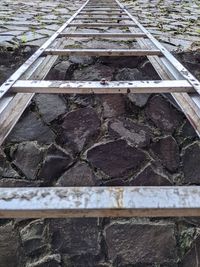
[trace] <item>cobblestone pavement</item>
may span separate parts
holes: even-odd
[[[159,186],[186,185],[200,185],[200,142],[195,132],[182,113],[178,110],[163,96],[150,94],[77,95],[36,94],[0,150],[0,187],[75,186]],[[0,267],[78,267],[122,267],[126,266],[159,267],[182,267],[199,266],[200,258],[200,218],[161,219],[135,218],[110,218],[100,219],[94,218],[54,219],[48,220],[38,219],[0,220]],[[78,8],[81,2],[51,0],[47,1],[37,0],[33,3],[17,0],[1,0],[0,12],[2,20],[0,43],[5,46],[32,45],[40,45],[50,35]],[[107,57],[98,58],[70,56],[58,59],[48,75],[46,80],[76,80],[99,81],[104,77],[108,80],[157,80],[158,76],[144,57],[111,58]],[[17,66],[20,52],[31,50],[26,47],[16,55],[16,51],[3,53],[0,58],[0,84]],[[90,39],[73,42],[68,41],[72,47],[82,46],[104,48],[108,46],[108,40],[94,40]],[[191,53],[180,53],[188,68],[196,74],[199,70],[199,60]],[[130,48],[136,44],[125,41],[118,43],[109,40],[110,47]],[[157,25],[152,31],[157,29],[162,36],[173,36],[172,31],[163,32]],[[140,18],[141,22],[150,28],[152,24]],[[172,18],[168,26],[179,19]],[[191,35],[183,34],[184,38],[191,38]],[[143,14],[138,11],[138,15],[147,14],[147,8]],[[111,32],[115,29],[105,29],[105,32]]]
[[[151,0],[147,1],[141,0],[124,0],[123,2],[131,13],[138,18],[141,23],[150,30],[153,35],[171,46],[170,49],[173,49],[173,45],[175,49],[185,49],[196,50],[200,48],[200,0]]]
[[[80,5],[85,2],[80,0],[76,1],[57,0],[55,1],[51,0],[47,1],[41,0],[28,1],[10,0],[2,0],[0,8],[0,42],[1,46],[7,46],[32,45],[39,46],[45,41],[47,37],[51,36],[58,27],[66,21],[80,6]]]
[[[1,0],[0,13],[0,45],[4,47],[17,47],[20,45],[40,46],[45,41],[48,36],[52,35],[55,30],[77,10],[84,0],[71,1],[59,0],[55,1],[51,0],[47,1],[41,0],[30,1],[8,0]],[[184,0],[180,1],[164,0],[151,0],[147,1],[141,0],[124,0],[123,2],[133,15],[135,15],[143,25],[147,27],[154,35],[163,41],[171,49],[196,49],[199,47],[200,39],[200,0]]]

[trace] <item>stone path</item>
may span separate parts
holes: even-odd
[[[0,8],[0,46],[7,47],[18,47],[19,45],[38,46],[45,42],[46,38],[53,34],[54,31],[66,20],[73,14],[84,1],[80,0],[72,1],[68,0],[66,1],[62,0],[56,1],[51,0],[47,1],[37,0],[36,1],[2,0]],[[195,50],[199,48],[200,38],[200,6],[198,0],[185,0],[179,1],[165,0],[153,0],[149,1],[137,0],[123,0],[124,3],[132,14],[138,18],[140,22],[150,30],[156,37],[165,42],[169,49],[190,49]]]
[[[123,2],[130,12],[156,37],[160,40],[170,45],[169,49],[185,49],[195,50],[199,49],[200,45],[200,2],[197,0],[152,0],[148,1],[140,0],[123,0]]]
[[[39,46],[45,42],[46,38],[52,35],[54,31],[58,29],[59,25],[63,24],[80,6],[84,1],[79,0],[75,1],[67,1],[63,0],[55,1],[51,0],[47,1],[38,0],[32,1],[6,0],[2,0],[0,8],[0,45],[3,46],[10,47],[22,45],[26,45]]]
[[[32,101],[0,150],[0,187],[35,186],[149,186],[189,185],[200,184],[200,142],[193,129],[184,116],[161,95],[142,94],[114,95],[74,95],[37,94]],[[31,220],[27,219],[11,220],[0,220],[0,267],[67,267],[123,267],[127,266],[158,267],[180,267],[197,266],[200,261],[200,218],[159,219],[109,218],[103,219],[91,218],[73,219]],[[27,46],[39,45],[60,26],[56,23],[62,24],[61,14],[65,20],[79,7],[81,1],[48,1],[36,0],[32,3],[18,0],[2,0],[0,8],[1,26],[0,44],[4,46],[17,46],[21,44]],[[75,80],[90,80],[99,81],[103,76],[109,80],[122,80],[159,79],[147,60],[141,57],[111,58],[96,58],[71,56],[57,61],[46,79]],[[0,83],[18,66],[12,66],[12,61],[19,61],[20,56],[10,51],[0,58]],[[90,39],[67,40],[72,47],[116,47],[116,41],[104,41]],[[199,70],[199,61],[186,52],[181,55],[187,66],[194,72]],[[117,45],[124,48],[130,48],[136,44],[125,41]],[[111,32],[115,30],[111,28],[101,30]],[[141,20],[150,29],[151,24]],[[165,34],[173,35],[171,30]],[[182,33],[188,38],[187,33]],[[173,18],[175,23],[178,19]],[[162,31],[157,27],[157,31]]]
[[[36,94],[30,106],[26,110],[0,150],[0,187],[69,186],[162,186],[194,184],[200,185],[200,141],[184,116],[162,96],[149,94],[82,95],[74,94],[70,95]],[[200,246],[200,218],[156,219],[140,218],[136,219],[114,218],[99,219],[95,218],[68,219],[36,220],[0,220],[0,267],[128,267],[165,267],[179,267],[198,266]],[[48,79],[91,80],[99,81],[103,77],[113,80],[132,80],[156,78],[156,74],[150,67],[148,62],[143,57],[114,58],[98,58],[65,57],[63,61],[58,61],[48,75]]]

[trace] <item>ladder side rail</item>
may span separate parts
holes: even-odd
[[[60,32],[61,34],[71,22],[87,4],[90,1],[88,0],[87,0],[77,12],[66,22],[44,43],[26,62],[12,75],[11,76],[8,80],[4,82],[0,88],[0,100],[2,97],[11,87],[21,76],[21,75],[25,73],[25,72],[43,53],[56,39],[59,36]]]
[[[200,97],[198,93],[194,94],[180,93],[171,93],[172,98],[173,98],[188,119],[198,135],[200,138]],[[161,78],[162,79],[170,79],[175,80],[173,79],[179,80],[185,78],[179,70],[176,65],[173,65],[165,56],[163,57],[151,56],[147,56],[147,57],[153,66],[155,70]],[[174,61],[178,62],[181,66],[181,67],[185,69],[180,62],[177,61],[170,52],[165,49],[142,25],[141,26],[141,30],[145,30],[146,31],[142,31],[147,34],[148,38],[149,36],[153,39],[168,52],[166,53],[169,54],[176,60]],[[149,45],[146,38],[145,40],[141,38],[142,39],[137,39],[137,41],[140,45],[141,47],[145,48],[149,48]],[[135,31],[134,30],[129,28],[131,32],[135,33]],[[191,74],[195,81],[197,79]],[[119,2],[118,0],[114,0],[116,1],[122,6]],[[125,11],[129,14],[129,13],[126,9]],[[133,20],[137,22],[136,18]],[[133,18],[132,14],[130,16]],[[152,43],[154,45],[155,45],[153,41]],[[139,21],[138,24],[140,25]]]
[[[115,0],[121,8],[123,8],[126,13],[132,20],[140,29],[142,32],[146,34],[149,39],[163,54],[166,59],[179,71],[183,78],[184,78],[190,82],[193,86],[196,91],[200,94],[200,82],[183,66],[167,49],[147,30],[128,12],[118,0]]]
[[[27,94],[17,93],[17,94],[13,96],[13,94],[11,95],[7,101],[7,105],[2,106],[2,100],[4,100],[5,96],[4,97],[0,99],[0,108],[2,107],[3,108],[0,114],[0,145],[1,145],[14,127],[15,125],[18,121],[27,106],[30,102],[34,95],[33,93],[29,94]],[[22,76],[22,78],[27,80],[30,79],[37,79],[42,80],[46,77],[53,65],[56,61],[58,57],[56,56],[48,56],[44,58],[42,57],[38,58],[35,63],[32,64],[31,68],[28,69]],[[63,48],[65,43],[62,39],[58,39],[54,42],[53,46]],[[36,62],[39,61],[38,63]],[[6,97],[7,99],[7,94]]]

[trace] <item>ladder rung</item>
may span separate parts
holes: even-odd
[[[109,81],[104,84],[100,81],[52,81],[40,80],[42,81],[34,80],[18,80],[13,86],[11,90],[15,92],[22,93],[58,93],[69,94],[73,93],[84,94],[101,94],[136,93],[161,93],[184,92],[194,92],[193,88],[187,80],[169,80],[147,81]]]
[[[129,217],[135,216],[140,217],[149,217],[194,216],[200,216],[200,186],[193,186],[149,187],[133,187],[66,187],[32,188],[1,188],[0,201],[0,218],[33,218],[84,217],[120,217],[124,216]]]
[[[106,17],[108,18],[100,17],[80,17],[76,16],[78,17],[74,18],[74,20],[106,20],[104,21],[109,20],[124,20],[122,21],[126,20],[130,20],[131,22],[131,19],[126,17],[127,18],[121,17],[108,17],[110,18]]]
[[[71,24],[67,27],[71,26],[76,27],[124,27],[122,28],[129,27],[138,27],[135,24],[131,23],[127,24],[129,23],[125,24],[113,23],[93,23],[87,22],[89,23],[69,23]]]
[[[103,3],[101,5],[97,4],[99,5],[96,4],[92,5],[87,4],[86,8],[87,7],[94,8],[104,8]],[[117,5],[108,5],[108,2],[105,7],[108,8],[119,8],[119,6]]]
[[[115,8],[109,9],[111,8],[98,8],[98,10],[95,8],[84,8],[83,11],[110,11],[108,12],[117,11],[121,11],[124,9]]]
[[[89,56],[151,56],[158,56],[162,55],[162,52],[159,50],[131,49],[127,50],[129,49],[47,49],[43,52],[47,55],[52,55],[65,56],[70,55]]]
[[[102,8],[102,4],[101,6],[99,5],[87,5],[87,7],[92,8]],[[106,8],[118,8],[118,5],[106,5]]]
[[[107,12],[92,12],[94,13],[88,12],[81,12],[78,14],[83,15],[91,15],[89,16],[98,15],[104,15],[107,16],[105,15],[110,16],[119,16],[126,15],[126,13],[122,12],[124,13],[120,13],[118,12],[112,13],[109,11]]]
[[[78,38],[82,37],[81,38],[99,37],[106,38],[120,38],[118,37],[127,38],[141,38],[139,37],[145,38],[146,36],[146,34],[142,33],[80,33],[76,32],[78,33],[61,33],[60,36],[63,37]]]

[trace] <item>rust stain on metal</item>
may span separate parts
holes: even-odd
[[[120,187],[116,188],[113,190],[111,187],[110,191],[112,195],[113,193],[117,204],[117,208],[122,209],[124,208],[123,204],[123,200],[124,190],[121,186],[121,188]]]

